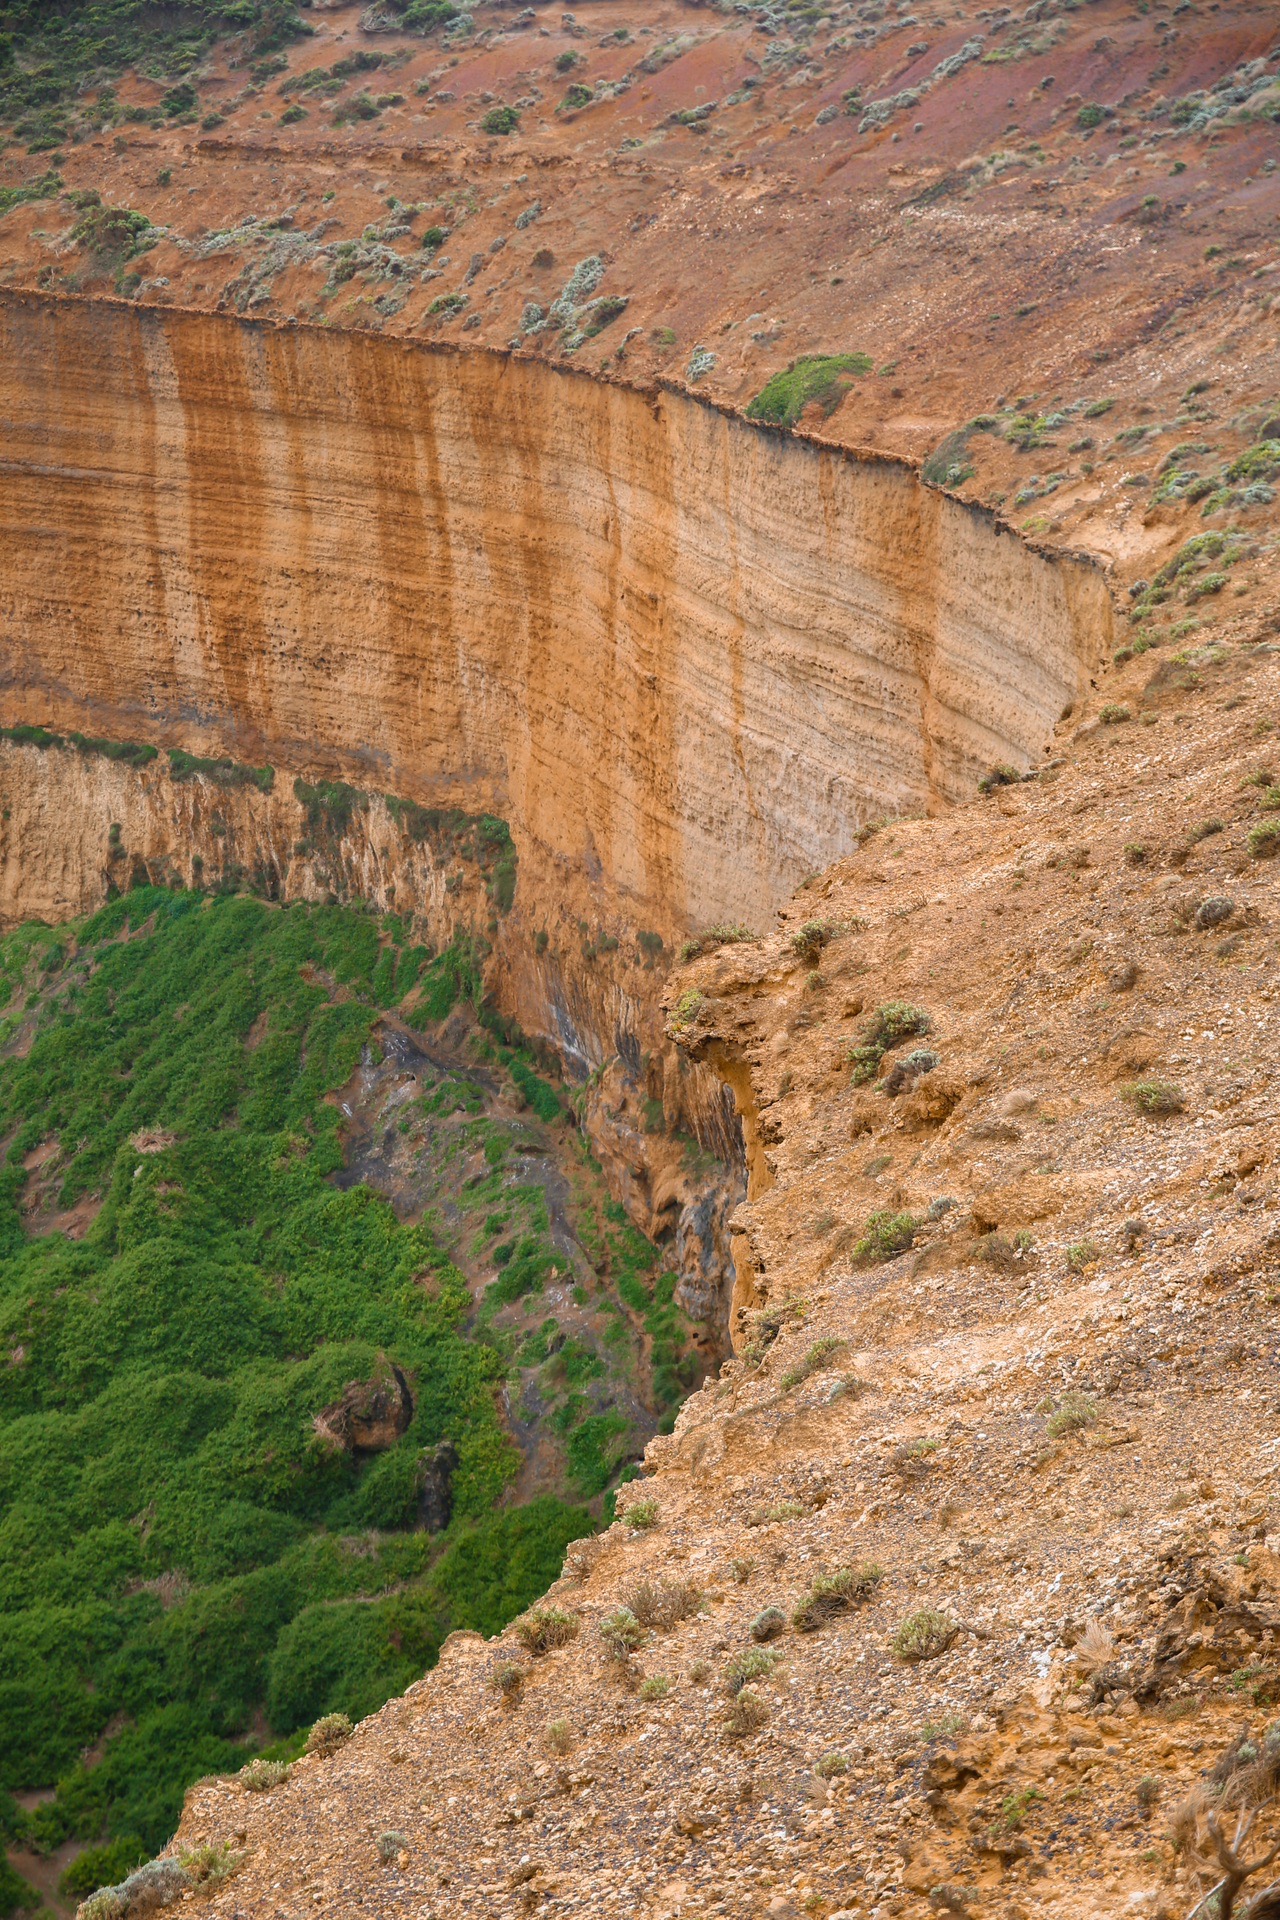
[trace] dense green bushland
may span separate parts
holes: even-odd
[[[108,80],[131,66],[156,79],[172,79],[192,70],[218,38],[243,32],[249,47],[260,59],[313,31],[291,0],[149,0],[0,0],[0,117],[51,115],[55,118],[87,82]],[[164,105],[170,118],[195,106],[194,88],[175,88],[178,98]]]
[[[240,1766],[250,1742],[286,1738],[331,1708],[364,1715],[422,1671],[454,1624],[494,1631],[557,1574],[566,1543],[591,1525],[585,1510],[548,1497],[520,1508],[496,1506],[518,1462],[496,1414],[495,1389],[508,1365],[500,1339],[466,1325],[471,1302],[462,1275],[431,1230],[399,1224],[389,1205],[364,1185],[340,1192],[327,1177],[341,1166],[338,1106],[324,1097],[346,1082],[373,1037],[377,1012],[416,984],[437,1018],[477,984],[464,947],[430,961],[398,922],[355,911],[138,889],[72,933],[27,926],[0,947],[0,1577],[0,1790],[59,1784],[57,1798],[31,1818],[32,1838],[48,1846],[69,1834],[112,1845],[111,1860],[157,1850],[174,1828],[184,1787],[201,1774]],[[362,1463],[316,1436],[314,1417],[384,1356],[404,1370],[414,1394],[413,1422],[398,1444]],[[457,1449],[453,1519],[443,1536],[414,1531],[421,1456],[447,1436]],[[81,1240],[29,1232],[21,1210],[37,1189],[61,1209],[95,1195],[102,1205]],[[642,1304],[658,1313],[652,1280]]]
[[[0,122],[10,123],[31,154],[45,153],[122,122],[161,125],[220,124],[221,116],[200,97],[200,64],[218,41],[229,40],[250,85],[261,87],[287,67],[284,49],[315,31],[293,0],[0,0]],[[469,12],[459,0],[390,0],[405,30],[419,35],[468,30]],[[113,83],[130,68],[164,88],[153,104],[123,104]],[[334,81],[377,67],[384,56],[360,54],[331,68]]]

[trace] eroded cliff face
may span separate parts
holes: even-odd
[[[1033,552],[985,514],[923,487],[907,464],[853,456],[761,430],[682,396],[614,387],[519,360],[108,303],[6,295],[0,305],[8,444],[0,511],[5,546],[3,699],[7,717],[229,753],[238,760],[331,772],[414,799],[500,813],[550,871],[586,876],[604,907],[662,932],[728,917],[762,920],[804,874],[849,850],[863,819],[959,797],[990,762],[1037,759],[1108,637],[1108,594],[1094,567]]]
[[[662,1037],[655,1020],[658,956],[631,940],[604,954],[583,941],[567,966],[510,913],[521,880],[504,822],[454,809],[431,810],[341,785],[276,780],[268,769],[131,752],[122,760],[118,743],[20,729],[0,742],[0,926],[33,918],[54,924],[93,910],[110,895],[140,883],[252,892],[271,900],[360,901],[403,916],[436,949],[461,939],[495,1001],[533,1007],[534,1031],[553,1046],[578,1092],[583,1125],[615,1196],[679,1275],[677,1293],[711,1351],[722,1349],[733,1273],[729,1220],[746,1186],[733,1099],[712,1071],[686,1062]],[[403,1006],[415,1015],[416,993]]]
[[[450,893],[446,869],[381,798],[356,808],[316,845],[291,779],[227,790],[69,751],[16,749],[7,758],[3,915],[67,916],[93,906],[133,860],[188,883],[231,876],[283,897],[354,894],[417,916],[438,943],[466,924],[490,941],[503,1008],[593,1084],[587,1107],[634,1219],[691,1234],[690,1285],[708,1295],[727,1263],[727,1190],[706,1221],[692,1216],[687,1155],[667,1168],[653,1115],[732,1161],[737,1127],[714,1076],[675,1062],[655,1015],[665,953],[689,929],[725,920],[761,925],[803,876],[851,850],[869,817],[934,809],[965,794],[992,763],[1036,763],[1110,638],[1110,597],[1093,564],[1031,549],[986,513],[923,486],[910,465],[769,432],[680,394],[608,385],[530,360],[102,301],[0,294],[6,457],[1,477],[0,720],[182,750],[510,823],[521,874],[513,906],[499,914],[486,892]]]

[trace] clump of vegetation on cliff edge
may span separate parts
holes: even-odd
[[[796,360],[785,370],[775,375],[746,409],[746,417],[794,428],[808,406],[816,403],[826,418],[834,412],[855,378],[870,372],[874,363],[869,356],[861,353],[827,356],[805,356]]]

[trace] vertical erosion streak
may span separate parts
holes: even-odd
[[[171,640],[176,657],[176,687],[184,712],[206,725],[228,733],[237,757],[258,758],[265,741],[278,731],[272,654],[278,639],[269,582],[286,583],[288,562],[295,545],[286,482],[272,445],[282,437],[279,415],[264,403],[269,391],[260,336],[216,334],[209,339],[181,329],[165,336],[171,347],[163,389],[154,396],[164,418],[159,463],[150,480],[164,496],[170,534],[165,563],[173,565],[175,610],[169,634],[151,626],[143,642],[153,648]],[[165,712],[165,687],[155,686],[158,710]]]
[[[987,514],[923,488],[913,468],[772,433],[682,394],[648,395],[534,362],[347,333],[0,290],[0,403],[10,428],[0,469],[2,718],[220,751],[313,776],[323,771],[425,803],[504,813],[521,847],[523,898],[584,875],[593,916],[673,934],[697,922],[764,919],[802,876],[844,853],[868,816],[962,798],[991,762],[1035,760],[1109,641],[1111,601],[1096,567],[1035,552]]]

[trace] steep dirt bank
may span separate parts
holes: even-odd
[[[531,1660],[512,1631],[495,1644],[459,1635],[434,1673],[359,1731],[350,1747],[257,1801],[224,1782],[192,1791],[179,1840],[228,1842],[244,1859],[210,1911],[365,1910],[402,1899],[423,1914],[592,1913],[987,1917],[1003,1920],[1183,1920],[1217,1875],[1203,1829],[1171,1817],[1246,1725],[1257,1735],[1275,1715],[1280,1530],[1274,1489],[1277,1187],[1273,765],[1266,754],[1280,715],[1278,656],[1250,619],[1232,621],[1210,660],[1176,674],[1131,660],[1113,690],[1131,717],[1086,728],[1058,767],[941,820],[893,823],[793,902],[777,935],[700,959],[672,987],[682,1044],[733,1063],[753,1088],[765,1176],[735,1222],[751,1244],[756,1302],[745,1351],[686,1405],[673,1438],[652,1443],[636,1516],[573,1556],[553,1596],[580,1624],[573,1644]],[[639,1635],[633,1665],[608,1658],[608,1616],[623,1603],[656,1621],[646,1580],[700,1589]],[[872,1044],[877,1010],[898,1005],[922,1014],[862,1085],[851,1053]],[[861,1590],[797,1615],[816,1577],[870,1568]],[[732,1660],[756,1659],[750,1707],[731,1719]],[[490,1683],[509,1659],[528,1673],[513,1706]],[[917,1076],[892,1070],[927,1048],[937,1063]],[[379,1865],[381,1831],[402,1835],[401,1851]],[[821,921],[820,956],[792,936]]]

